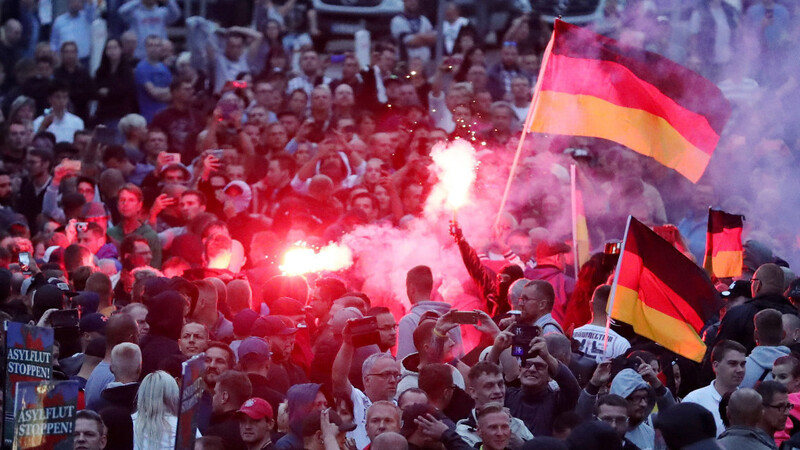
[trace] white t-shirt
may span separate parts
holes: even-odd
[[[606,328],[596,325],[588,324],[574,330],[572,338],[580,342],[580,349],[586,356],[594,358],[598,363],[618,356],[624,354],[630,347],[629,341],[612,330],[608,329],[608,342],[604,351]]]
[[[371,400],[367,396],[364,392],[354,387],[351,389],[351,400],[353,404],[353,420],[356,425],[356,429],[347,433],[347,437],[354,439],[356,445],[359,450],[363,449],[371,443],[366,431],[366,415],[367,411],[372,404]]]
[[[75,131],[84,130],[84,123],[82,119],[75,115],[67,111],[61,119],[56,118],[50,126],[45,130],[54,134],[56,138],[56,142],[73,142]],[[34,130],[38,130],[45,116],[39,116],[34,121],[32,125]]]

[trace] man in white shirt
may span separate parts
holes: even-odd
[[[220,93],[226,82],[236,80],[237,75],[243,72],[252,72],[250,62],[252,61],[261,45],[263,37],[260,32],[244,27],[237,27],[227,29],[221,29],[217,32],[224,34],[217,40],[211,39],[207,48],[209,55],[209,60],[214,62],[215,85],[214,93]]]
[[[362,366],[362,374],[364,385],[364,392],[352,386],[347,376],[333,376],[333,391],[347,395],[351,399],[353,406],[353,422],[357,425],[356,429],[348,433],[348,437],[353,438],[359,450],[364,449],[370,442],[366,429],[366,413],[373,402],[382,401],[393,401],[401,374],[398,362],[389,353],[377,353],[367,357]],[[348,323],[343,330],[343,342],[332,366],[332,374],[344,374],[349,373],[355,349]]]
[[[588,357],[594,358],[597,363],[614,358],[625,353],[630,347],[628,340],[609,328],[606,335],[607,314],[606,309],[611,288],[609,285],[601,285],[595,290],[591,301],[592,309],[592,320],[589,324],[576,328],[573,332],[573,339],[580,341],[580,350]]]
[[[728,340],[722,340],[715,345],[711,354],[712,368],[716,375],[716,379],[712,381],[710,385],[690,392],[684,399],[683,403],[697,403],[709,410],[714,417],[716,424],[718,437],[725,429],[719,410],[719,406],[722,396],[728,392],[736,390],[743,380],[746,372],[746,348],[736,341]]]
[[[66,110],[69,100],[69,88],[63,81],[54,81],[48,89],[48,101],[52,111],[48,114],[43,115],[36,118],[33,123],[33,128],[37,133],[45,131],[53,133],[56,138],[56,142],[72,142],[76,131],[84,129],[84,123],[82,119]]]

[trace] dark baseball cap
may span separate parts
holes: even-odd
[[[270,358],[271,354],[268,342],[264,339],[260,337],[248,337],[242,341],[237,350],[237,353],[239,360],[247,358],[262,359],[266,359]]]
[[[751,282],[748,280],[737,280],[732,282],[728,289],[720,293],[721,297],[726,300],[733,298],[742,297],[750,298],[752,297],[751,286]],[[789,290],[790,292],[794,283],[793,281],[790,285]],[[798,289],[798,297],[800,297],[800,289]]]
[[[304,417],[302,425],[302,436],[305,437],[314,435],[317,431],[321,430],[321,411],[315,411]],[[337,413],[330,408],[328,411],[328,417],[330,422],[337,425],[340,432],[348,432],[353,430],[356,428],[356,424],[349,422],[345,423]]]
[[[284,336],[296,333],[298,329],[293,327],[289,327],[280,316],[271,316],[258,317],[254,322],[251,329],[251,335],[254,336],[264,337],[271,336]]]
[[[241,336],[249,335],[252,328],[253,324],[259,317],[258,313],[248,308],[246,308],[236,313],[233,319],[233,330],[236,335]]]
[[[108,319],[107,317],[99,313],[92,313],[88,314],[84,314],[81,318],[79,324],[80,333],[95,332],[100,332],[101,334],[105,334],[105,329]]]

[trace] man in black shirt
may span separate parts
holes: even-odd
[[[197,136],[204,127],[203,117],[190,107],[194,92],[193,83],[177,78],[170,84],[171,102],[170,106],[161,111],[154,116],[151,126],[167,131],[170,151],[181,153],[181,161],[185,164],[190,164],[195,155],[195,145]]]

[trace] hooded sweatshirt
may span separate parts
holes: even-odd
[[[419,380],[419,366],[420,360],[419,353],[412,353],[403,359],[401,363],[401,379],[397,387],[397,393],[395,398],[398,398],[405,391],[411,388],[417,388]],[[452,365],[450,366],[453,378],[453,383],[462,389],[466,389],[463,375]]]
[[[675,401],[669,390],[662,386],[657,392],[635,371],[631,369],[623,369],[614,378],[611,385],[610,393],[626,398],[638,389],[647,389],[649,396],[648,409],[651,413],[653,408],[658,403],[659,410],[663,411],[674,405]],[[655,433],[651,415],[637,426],[626,433],[625,438],[643,450],[653,449],[655,440]],[[580,416],[588,420],[592,417],[597,394],[596,390],[590,383],[585,389],[581,390],[576,411]]]
[[[396,358],[400,361],[411,353],[418,352],[413,342],[413,332],[419,324],[420,317],[427,311],[436,311],[440,316],[451,310],[451,305],[444,302],[428,300],[417,302],[408,313],[399,321],[398,336],[398,344]],[[448,333],[454,341],[459,354],[461,350],[462,343],[460,327],[456,327]]]
[[[775,360],[782,356],[790,355],[790,349],[785,346],[758,346],[746,357],[746,372],[742,382],[739,386],[741,388],[753,388],[758,381],[769,380],[773,379],[771,371]]]
[[[304,418],[312,412],[312,408],[317,395],[320,390],[321,385],[314,383],[306,383],[297,385],[291,387],[287,393],[287,409],[289,417],[289,426],[290,432],[277,441],[275,445],[275,450],[303,449],[302,432],[302,426]]]
[[[178,341],[183,323],[183,315],[185,303],[184,297],[176,291],[169,290],[156,295],[148,304],[148,308],[152,312],[147,315],[146,321],[150,326],[150,331],[141,342],[142,360],[142,379],[148,374],[157,370],[160,361],[170,356],[181,354]]]

